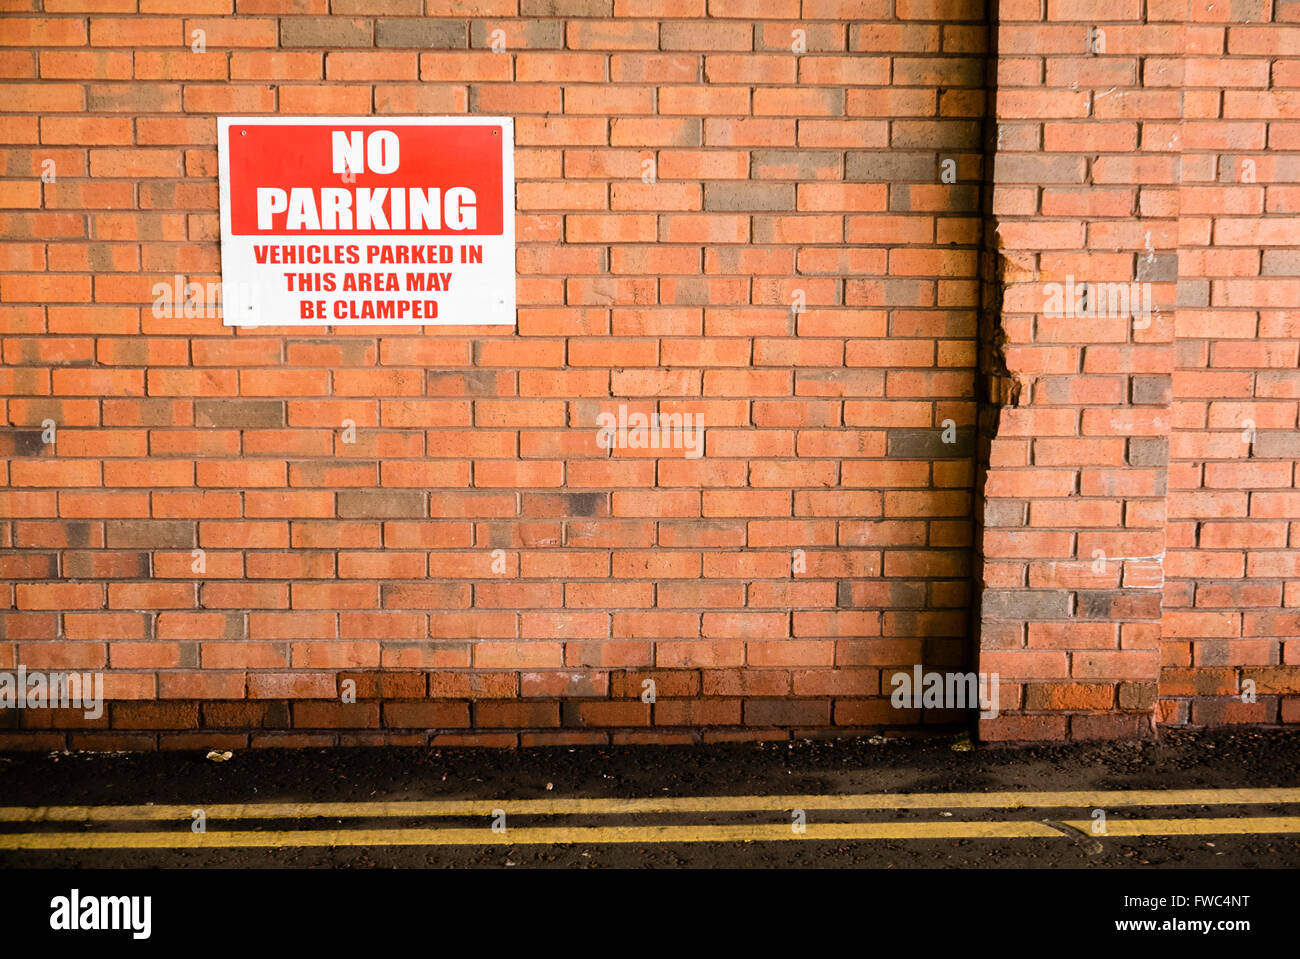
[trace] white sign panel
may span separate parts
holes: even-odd
[[[361,118],[239,117],[218,119],[223,306],[226,325],[514,325],[515,311],[513,120],[499,117]]]

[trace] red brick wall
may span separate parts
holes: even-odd
[[[5,490],[0,490],[0,668],[104,670],[112,703],[100,721],[52,710],[0,713],[0,745],[155,746],[396,742],[632,742],[787,736],[958,721],[958,712],[891,709],[888,675],[914,666],[999,672],[1003,715],[980,726],[989,739],[1144,735],[1165,722],[1295,719],[1294,671],[1256,668],[1297,664],[1293,538],[1296,385],[1294,186],[1296,3],[1235,3],[1230,25],[1206,4],[1119,2],[1095,25],[1087,3],[938,0],[426,0],[107,0],[7,0],[0,21],[0,316]],[[505,114],[516,117],[518,327],[226,328],[216,316],[156,315],[156,282],[219,280],[215,117],[273,114]],[[619,406],[703,415],[708,443],[701,459],[598,448],[595,416]],[[1158,312],[1149,325],[1044,317],[1043,284],[1069,275],[1094,282],[1152,280]],[[1223,442],[1241,431],[1222,397],[1249,404],[1260,431],[1251,457]],[[1260,157],[1258,182],[1245,187],[1220,174],[1243,154]],[[1224,500],[1212,466],[1251,470]],[[1227,394],[1193,371],[1238,375]],[[1230,698],[1253,675],[1257,704]]]
[[[1149,737],[1156,723],[1295,722],[1300,686],[1295,550],[1297,539],[1297,322],[1300,295],[1294,189],[1300,92],[1292,53],[1300,39],[1300,4],[1285,1],[1108,3],[1102,20],[1091,3],[1001,3],[997,32],[996,149],[990,244],[1004,307],[987,326],[1002,333],[1004,367],[986,360],[994,388],[1020,396],[987,417],[980,663],[1009,683],[1004,696],[1022,710],[981,724],[989,739]],[[1146,323],[1130,317],[1054,318],[1043,315],[1044,285],[1067,275],[1092,282],[1150,281],[1155,313]],[[1247,158],[1260,168],[1254,183],[1240,183],[1239,170]]]
[[[1267,2],[1232,7],[1232,14],[1202,14],[1195,59],[1188,62],[1179,225],[1184,290],[1175,323],[1177,342],[1173,383],[1165,593],[1162,619],[1161,722],[1202,724],[1297,722],[1300,718],[1300,504],[1295,460],[1300,457],[1297,405],[1300,394],[1300,136],[1300,63],[1294,57],[1300,37],[1300,3],[1276,3],[1271,20]]]
[[[1173,325],[1178,259],[1176,226],[1185,25],[1180,14],[1137,2],[1106,4],[1105,21],[1082,20],[1098,5],[1052,1],[1043,15],[1038,3],[1002,3],[997,35],[996,148],[993,160],[992,247],[1002,285],[1003,362],[1020,395],[1002,410],[989,448],[984,517],[981,667],[1000,675],[1023,710],[983,722],[984,736],[1009,739],[1141,735],[1150,731],[1157,676]],[[1050,316],[1046,284],[1117,283],[1150,282],[1153,315]]]

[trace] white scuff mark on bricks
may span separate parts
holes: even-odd
[[[1162,589],[1164,584],[1163,563],[1166,553],[1163,551],[1157,554],[1142,556],[1104,556],[1104,562],[1108,565],[1113,562],[1120,564],[1121,579],[1118,588],[1123,589]],[[1155,575],[1144,579],[1149,581],[1130,581],[1129,571],[1135,572],[1140,570],[1153,571]]]
[[[1132,589],[1162,589],[1164,584],[1163,563],[1165,556],[1165,551],[1152,556],[1134,557],[1115,557],[1123,564],[1122,571],[1121,588]],[[1129,573],[1131,569],[1135,572],[1145,570],[1154,572],[1149,582],[1137,581],[1130,581]]]

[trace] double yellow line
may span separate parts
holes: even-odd
[[[387,846],[456,846],[858,840],[1063,838],[1061,830],[1039,820],[924,820],[896,822],[809,822],[801,829],[794,828],[792,814],[853,811],[1079,809],[1121,810],[1129,807],[1289,805],[1300,803],[1300,788],[1254,789],[1115,790],[1096,791],[674,797],[626,799],[575,798],[563,799],[157,805],[0,807],[0,824],[172,822],[177,826],[168,831],[0,832],[0,850],[150,849]],[[1300,834],[1300,816],[1126,819],[1111,816],[1101,836]],[[492,817],[507,824],[503,831],[494,831],[488,822],[479,827],[241,829],[194,833],[188,827],[198,809],[213,823],[284,820]],[[771,823],[663,825],[508,826],[510,816],[719,814],[736,812],[781,814],[786,821]],[[1059,824],[1092,836],[1093,820],[1062,820]]]

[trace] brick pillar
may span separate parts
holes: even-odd
[[[1198,10],[1186,68],[1180,217],[1181,262],[1173,404],[1159,723],[1203,725],[1300,722],[1300,543],[1297,409],[1300,404],[1300,235],[1300,126],[1294,122],[1300,102],[1300,2],[1222,4]]]
[[[1003,2],[997,5],[990,218],[986,273],[1001,297],[986,307],[983,371],[991,407],[985,410],[979,567],[980,670],[1002,680],[1001,716],[980,721],[985,740],[1127,738],[1153,735],[1159,656],[1173,349],[1172,311],[1177,286],[1182,56],[1187,37],[1185,4],[1137,3],[1093,4],[1054,0],[1038,3]],[[1087,20],[1099,8],[1109,20]]]

